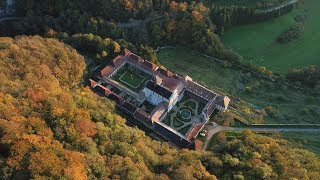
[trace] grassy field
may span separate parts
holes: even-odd
[[[320,17],[320,12],[318,8],[320,5],[320,1],[316,0],[308,0],[303,8],[299,8],[281,17],[260,23],[235,27],[230,29],[222,35],[222,40],[226,46],[231,48],[238,52],[244,56],[244,60],[255,65],[268,67],[275,72],[284,73],[288,72],[290,69],[303,67],[309,65],[320,65],[320,61],[319,58],[320,54],[318,42],[320,39],[320,22],[317,17]],[[304,8],[308,9],[310,17],[305,26],[305,32],[303,36],[297,40],[294,41],[287,44],[280,44],[276,42],[276,38],[285,30],[294,23],[294,17],[299,14],[302,14]]]
[[[278,115],[275,117],[266,117],[266,123],[284,123],[288,124],[301,123],[320,123],[319,115],[320,109],[319,103],[320,97],[315,97],[307,95],[300,91],[283,86],[274,86],[271,82],[267,82],[263,80],[258,80],[254,78],[249,74],[245,74],[236,70],[222,67],[219,63],[213,62],[211,59],[200,56],[194,53],[189,49],[178,47],[175,49],[163,49],[158,52],[158,57],[161,64],[162,64],[171,70],[182,75],[189,75],[197,82],[204,85],[213,90],[218,92],[222,92],[232,96],[238,97],[247,102],[246,106],[242,106],[235,104],[238,110],[248,113],[257,111],[268,106],[274,106],[278,111]],[[240,83],[243,87],[250,87],[254,90],[250,93],[238,87]],[[250,122],[257,123],[252,118]],[[251,109],[246,108],[250,105]]]
[[[303,92],[288,88],[276,86],[273,87],[271,83],[253,78],[249,75],[233,69],[225,68],[209,59],[192,52],[192,50],[181,47],[178,47],[174,49],[163,49],[158,52],[158,56],[160,63],[176,73],[183,75],[188,74],[196,81],[218,92],[225,92],[226,94],[238,97],[246,101],[251,108],[249,111],[255,111],[254,109],[260,109],[267,106],[273,106],[277,108],[280,114],[276,117],[266,117],[266,123],[292,124],[299,123],[320,123],[319,115],[320,109],[319,103],[320,97],[314,97],[304,94]],[[318,154],[320,154],[320,134],[292,133],[282,133],[280,134],[270,134],[272,136],[285,138],[292,142],[296,143],[298,147],[301,147],[309,149]],[[247,93],[237,88],[237,84],[242,83],[246,86],[258,86],[253,93]],[[237,136],[239,132],[227,132],[227,137],[231,138]],[[215,138],[211,138],[208,148],[213,146],[216,142]],[[249,109],[244,106],[242,110],[246,111]],[[198,139],[203,140],[203,137],[198,136]],[[253,118],[251,122],[255,122]],[[234,103],[234,106],[239,104]]]

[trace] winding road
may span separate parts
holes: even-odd
[[[202,149],[206,149],[210,140],[213,136],[215,134],[222,131],[230,131],[228,130],[234,131],[238,131],[249,130],[259,132],[296,132],[315,133],[320,133],[320,129],[318,128],[281,128],[275,128],[269,127],[271,128],[263,127],[233,127],[221,126],[216,124],[214,125],[209,125],[204,128],[207,130],[207,133],[204,145],[203,145]]]
[[[297,0],[290,0],[290,1],[279,4],[275,6],[271,7],[267,9],[258,10],[259,13],[266,13],[276,10],[278,10],[284,7],[295,4],[299,1]]]
[[[0,22],[12,20],[20,20],[24,18],[18,17],[5,17],[3,18],[2,19],[1,17]]]

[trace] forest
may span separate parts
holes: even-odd
[[[191,1],[145,0],[130,1],[90,0],[67,1],[61,0],[19,0],[15,5],[17,15],[24,18],[20,21],[0,22],[0,36],[12,36],[0,38],[0,179],[213,179],[317,179],[320,175],[320,159],[316,154],[295,146],[289,141],[279,138],[273,138],[248,131],[241,132],[237,137],[230,138],[226,133],[218,133],[213,140],[215,144],[208,151],[202,150],[196,151],[172,148],[168,143],[155,140],[136,127],[127,126],[126,120],[116,109],[114,102],[93,93],[87,85],[85,77],[90,73],[85,63],[88,56],[97,64],[103,65],[126,48],[157,64],[156,46],[179,44],[222,59],[231,64],[240,64],[243,57],[233,50],[225,47],[220,40],[219,36],[225,28],[235,25],[254,21],[257,17],[251,8],[228,7],[207,7],[202,3]],[[312,76],[319,73],[318,67],[309,67],[313,70],[295,70],[287,77],[293,81],[310,82],[319,81]],[[144,22],[140,25],[131,27],[119,27],[121,23],[135,23],[137,19],[149,19],[154,20]],[[244,21],[245,17],[252,17],[252,21]],[[265,17],[272,17],[277,13],[273,12]],[[310,73],[307,79],[300,77]],[[225,16],[218,16],[221,12]]]

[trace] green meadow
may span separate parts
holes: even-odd
[[[189,49],[181,47],[169,49],[161,49],[158,53],[158,58],[160,63],[172,71],[181,75],[188,75],[201,84],[219,93],[224,93],[231,96],[238,97],[245,101],[253,109],[262,109],[269,106],[275,107],[278,111],[278,117],[267,117],[265,122],[268,123],[290,124],[301,123],[320,123],[319,116],[320,108],[316,98],[306,94],[300,91],[283,86],[279,87],[267,81],[254,78],[250,75],[234,69],[226,68],[208,58],[198,55]],[[252,92],[249,93],[239,87],[242,86],[252,88]],[[241,110],[246,111],[246,107],[240,107]],[[253,118],[253,123],[256,123]]]
[[[319,46],[320,34],[320,22],[318,18],[320,14],[318,7],[320,7],[320,1],[316,0],[308,0],[303,7],[299,7],[286,15],[264,22],[253,24],[234,27],[226,31],[222,36],[222,41],[224,42],[225,46],[233,49],[241,54],[246,62],[258,66],[264,66],[278,73],[285,73],[294,68],[299,68],[311,65],[320,65],[320,50]],[[295,22],[293,18],[300,14],[306,13],[307,11],[309,15],[309,18],[305,24],[305,32],[303,36],[298,39],[286,44],[281,44],[276,41],[277,37],[291,25]]]

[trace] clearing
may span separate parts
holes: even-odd
[[[318,19],[320,12],[318,8],[320,5],[320,1],[316,0],[305,1],[305,5],[287,14],[277,18],[265,22],[235,27],[230,29],[222,35],[222,40],[226,46],[233,49],[242,55],[247,63],[251,63],[257,66],[264,66],[278,73],[286,73],[293,68],[299,68],[311,65],[320,65],[319,57],[320,53],[318,46],[318,42],[320,38],[320,22]],[[287,44],[280,44],[276,42],[277,37],[291,25],[295,22],[294,18],[298,15],[306,14],[307,13],[309,17],[305,24],[305,32],[302,37]]]

